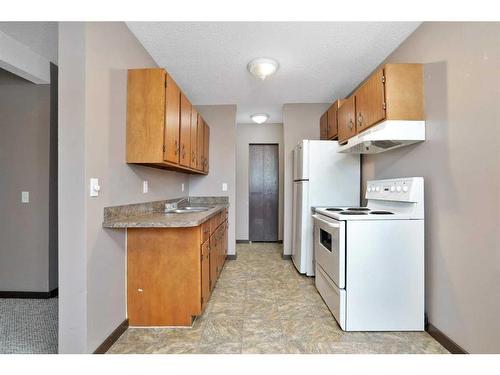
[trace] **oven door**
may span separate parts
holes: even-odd
[[[319,214],[313,215],[314,221],[314,246],[316,263],[320,266],[336,285],[340,289],[345,289],[345,222],[336,220]]]

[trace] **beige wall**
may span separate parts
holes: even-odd
[[[203,106],[196,106],[197,111],[201,114],[210,127],[210,142],[209,153],[210,170],[207,176],[192,175],[190,178],[189,193],[192,196],[228,196],[230,205],[229,209],[228,250],[228,254],[235,254],[235,226],[236,176],[236,160],[235,156],[236,152],[236,105],[205,105]],[[228,191],[222,191],[222,183],[228,183]]]
[[[293,157],[292,153],[295,146],[300,140],[307,139],[319,139],[319,121],[320,117],[327,109],[330,104],[323,103],[319,104],[285,104],[283,107],[283,128],[284,150],[284,219],[283,250],[285,255],[291,254],[292,238],[292,214],[293,192]]]
[[[283,124],[280,123],[276,124],[238,124],[236,133],[236,240],[249,240],[249,145],[262,143],[275,144],[279,144],[279,216],[278,237],[279,241],[283,239],[283,169]]]
[[[60,128],[62,132],[60,140],[64,153],[60,154],[60,180],[66,181],[60,199],[60,221],[66,220],[84,228],[83,233],[77,233],[77,247],[71,247],[73,231],[81,232],[81,228],[69,228],[67,221],[61,234],[60,253],[65,262],[61,266],[66,278],[60,281],[66,293],[61,296],[61,304],[66,310],[60,322],[60,333],[63,337],[60,348],[62,352],[81,351],[82,344],[85,352],[92,352],[126,317],[125,230],[102,229],[103,208],[108,206],[180,197],[188,194],[189,175],[125,164],[126,82],[127,68],[152,67],[156,64],[123,23],[107,23],[62,24],[60,50]],[[102,189],[98,198],[90,198],[88,194],[88,182],[91,177],[98,177]],[[74,305],[87,313],[85,317],[80,316],[80,322],[72,322],[73,317],[67,315]],[[72,143],[75,150],[76,164],[72,169],[69,163],[70,158],[68,145]],[[149,193],[142,194],[142,180],[149,180]],[[84,262],[84,267],[68,264],[75,260]],[[73,324],[77,324],[77,338],[73,332]],[[83,139],[75,139],[74,134],[83,135]],[[185,183],[185,192],[181,191],[181,183]],[[66,269],[71,270],[77,274],[67,274]],[[67,181],[76,178],[77,182]]]
[[[48,292],[51,286],[55,288],[57,284],[49,285],[49,181],[50,127],[50,85],[36,85],[1,69],[0,70],[0,243],[0,291],[21,291]],[[21,191],[30,191],[30,203],[21,203]],[[57,280],[57,271],[54,278]]]
[[[386,61],[425,63],[426,142],[363,158],[363,184],[368,179],[413,176],[425,177],[426,201],[426,309],[430,322],[470,353],[500,353],[500,319],[500,223],[499,219],[500,165],[500,90],[500,23],[423,23]]]

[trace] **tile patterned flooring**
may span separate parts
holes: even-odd
[[[282,247],[277,244],[237,244],[237,260],[227,262],[203,315],[197,318],[191,328],[129,328],[110,349],[107,353],[176,353],[208,353],[229,354],[252,353],[287,354],[312,353],[333,354],[407,353],[430,354],[448,353],[444,348],[425,332],[343,332],[339,327],[314,287],[314,279],[303,276],[297,273],[291,261],[281,259]]]

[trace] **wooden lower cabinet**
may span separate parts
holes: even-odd
[[[127,307],[130,326],[190,326],[194,317],[202,313],[224,265],[227,253],[227,220],[221,220],[226,216],[217,214],[212,220],[217,220],[217,226],[212,230],[213,223],[204,223],[198,227],[176,228],[128,228],[127,233]]]

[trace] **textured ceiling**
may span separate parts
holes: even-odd
[[[22,43],[38,54],[57,64],[58,60],[58,22],[0,22],[0,30],[7,34],[11,37]]]
[[[349,93],[407,37],[419,26],[418,22],[198,22],[128,22],[128,26],[159,65],[166,68],[195,105],[222,104],[237,104],[237,123],[248,123],[251,113],[264,112],[270,115],[269,122],[282,122],[282,105],[286,103],[313,103],[330,102]],[[255,57],[271,57],[279,61],[280,67],[277,73],[263,82],[248,73],[246,67],[248,62]]]

